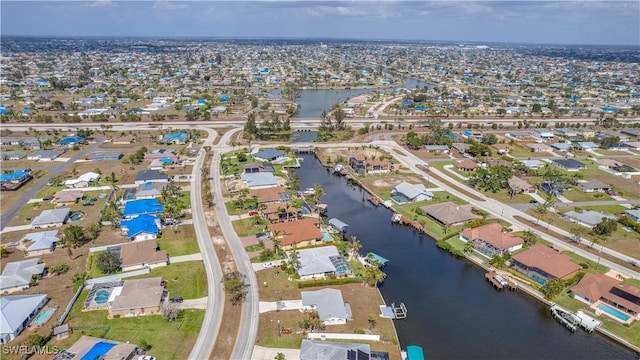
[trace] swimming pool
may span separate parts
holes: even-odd
[[[93,360],[102,358],[108,351],[116,345],[116,344],[101,341],[95,344],[80,360]]]
[[[51,316],[53,313],[53,309],[46,309],[39,313],[35,319],[34,318],[34,323],[37,325],[41,325],[45,323]]]
[[[72,221],[77,221],[83,218],[84,214],[81,212],[77,212],[70,215],[71,222]]]
[[[98,304],[104,304],[108,301],[110,294],[108,291],[104,290],[101,290],[97,292],[94,298],[94,301]]]
[[[323,231],[322,233],[323,235],[323,241],[327,242],[328,241],[333,241],[333,240],[332,236],[328,233]]]
[[[625,313],[618,310],[607,305],[607,304],[602,303],[597,306],[597,308],[610,315],[616,318],[622,322],[626,322],[630,317],[630,315],[625,314]]]

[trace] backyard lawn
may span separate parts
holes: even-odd
[[[207,296],[207,280],[205,270],[202,261],[191,261],[185,262],[177,263],[162,267],[154,268],[147,274],[134,277],[127,279],[134,279],[156,277],[160,277],[167,282],[166,288],[169,292],[169,296],[181,296],[185,299],[192,299],[201,298]]]
[[[156,240],[160,249],[166,251],[169,256],[177,256],[193,254],[200,252],[199,247],[197,241],[195,237],[183,238],[168,238],[163,236],[163,237]],[[172,231],[170,230],[164,230],[167,231]]]
[[[233,227],[239,237],[246,237],[255,235],[260,232],[264,232],[267,227],[263,222],[257,223],[256,224],[256,220],[252,217],[251,218],[247,218],[233,221],[232,223]]]
[[[591,201],[609,201],[614,200],[610,196],[604,193],[600,192],[585,192],[581,190],[576,187],[572,187],[572,188],[562,192],[562,196],[574,202]]]

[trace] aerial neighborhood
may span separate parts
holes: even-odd
[[[446,337],[474,337],[441,314],[467,317],[488,304],[473,304],[472,298],[495,299],[508,290],[526,294],[527,311],[511,301],[503,316],[529,318],[543,306],[549,315],[535,320],[553,323],[546,337],[569,331],[599,332],[585,341],[599,341],[623,353],[640,351],[640,71],[633,52],[613,48],[614,58],[603,55],[598,47],[576,55],[573,50],[481,45],[435,45],[375,42],[281,44],[244,41],[30,39],[3,37],[0,82],[1,209],[0,342],[8,359],[26,358],[11,346],[23,344],[32,358],[67,359],[417,359],[433,345],[434,357],[456,357],[418,332],[425,318]]]

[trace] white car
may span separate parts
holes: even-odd
[[[140,356],[139,356],[138,360],[156,360],[156,358],[152,356],[148,355],[142,355]]]
[[[263,266],[265,268],[272,268],[276,265],[272,262],[266,262],[268,263],[264,263]]]

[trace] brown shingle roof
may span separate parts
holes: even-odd
[[[281,186],[269,188],[262,189],[250,190],[249,194],[251,197],[256,196],[259,203],[270,202],[275,202],[280,201],[279,193],[287,191]]]
[[[452,202],[445,202],[441,203],[424,206],[419,209],[423,210],[428,215],[443,224],[455,224],[478,218],[482,217],[471,213],[471,205],[458,205]]]
[[[512,176],[508,181],[508,185],[511,189],[516,190],[525,190],[529,189],[533,186],[526,181],[518,177],[514,176]]]
[[[156,241],[149,240],[145,241],[138,241],[125,244],[121,246],[121,266],[126,267],[141,264],[153,264],[167,261],[167,255],[166,251],[156,251],[157,247]]]
[[[476,163],[472,161],[468,160],[463,160],[458,162],[457,161],[454,165],[456,168],[461,169],[475,169],[479,167],[480,166]]]
[[[111,306],[110,310],[115,311],[120,310],[139,309],[144,308],[159,307],[164,293],[164,288],[161,284],[162,281],[160,277],[131,280],[125,280],[121,293],[115,299]]]
[[[321,239],[323,235],[317,227],[318,221],[316,218],[306,218],[300,220],[269,225],[269,229],[273,232],[279,232],[280,244],[284,246],[305,241]]]
[[[571,274],[580,270],[580,266],[572,262],[570,257],[566,255],[560,254],[554,250],[544,245],[536,244],[523,252],[513,256],[513,259],[527,266],[537,268],[557,278],[563,278]]]
[[[66,203],[75,202],[83,196],[83,192],[80,190],[62,190],[57,192],[54,196],[54,201],[57,203]]]
[[[502,250],[506,250],[510,248],[524,243],[523,239],[520,238],[509,233],[504,232],[501,224],[497,223],[493,223],[491,224],[487,224],[479,227],[467,229],[461,232],[462,235],[468,239],[472,240],[479,239],[483,240],[492,245]]]

